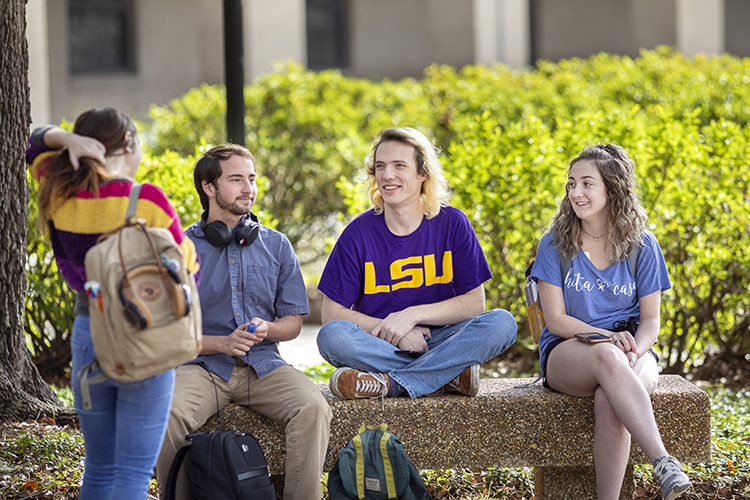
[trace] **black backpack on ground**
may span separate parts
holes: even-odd
[[[210,433],[198,433],[189,435],[185,438],[191,441],[190,445],[183,446],[176,454],[167,479],[166,500],[174,500],[177,475],[184,458],[188,455],[185,468],[194,500],[276,500],[275,489],[271,483],[268,466],[258,441],[251,435],[233,430],[227,430]]]

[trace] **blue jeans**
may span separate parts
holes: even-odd
[[[435,392],[460,374],[465,369],[474,364],[481,364],[502,353],[515,342],[517,327],[514,317],[506,310],[494,309],[454,325],[431,329],[431,339],[427,340],[429,351],[415,359],[395,354],[397,348],[388,342],[370,334],[354,323],[342,320],[326,323],[318,333],[317,342],[321,356],[335,367],[350,367],[365,372],[385,373],[405,389],[412,399]]]
[[[154,468],[166,431],[174,388],[174,369],[138,382],[122,383],[109,379],[104,382],[90,386],[92,410],[83,410],[80,383],[77,374],[81,367],[96,359],[90,333],[89,317],[77,316],[74,321],[71,344],[72,356],[72,384],[79,421],[84,437],[86,452],[84,480],[80,490],[80,500],[145,500]]]

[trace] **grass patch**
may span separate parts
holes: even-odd
[[[43,423],[22,423],[4,424],[0,433],[2,445],[0,449],[0,491],[2,498],[15,498],[36,497],[65,499],[78,497],[78,489],[83,477],[85,448],[82,435],[78,429],[71,427],[60,427]]]

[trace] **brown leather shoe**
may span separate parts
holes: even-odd
[[[478,392],[480,383],[479,372],[480,365],[476,364],[467,368],[457,377],[443,387],[445,392],[450,392],[457,393],[468,396],[475,396]]]
[[[329,386],[334,395],[341,399],[373,399],[382,398],[386,396],[388,392],[388,376],[384,374],[365,372],[360,371],[347,367],[342,367],[336,369],[331,376]]]

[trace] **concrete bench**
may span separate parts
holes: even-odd
[[[473,398],[454,395],[418,398],[386,398],[382,408],[380,400],[341,401],[334,397],[325,383],[318,387],[333,409],[330,440],[325,466],[327,471],[334,465],[340,450],[355,434],[361,424],[387,423],[390,430],[402,440],[405,449],[419,469],[434,469],[512,467],[534,467],[535,499],[596,499],[595,476],[592,457],[594,424],[593,398],[574,398],[545,389],[539,384],[526,388],[515,387],[533,379],[483,379],[479,394]],[[685,464],[710,461],[710,400],[707,394],[680,376],[662,375],[652,399],[657,423],[667,450]],[[283,426],[251,410],[232,404],[210,419],[201,430],[210,431],[233,428],[251,433],[258,439],[265,453],[280,498],[285,468],[285,442]],[[621,498],[634,499],[635,487],[632,465],[649,462],[638,446],[633,444]]]

